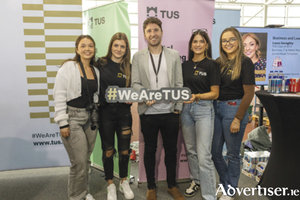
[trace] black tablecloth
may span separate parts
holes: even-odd
[[[297,197],[291,195],[289,191],[291,189],[300,189],[300,97],[276,96],[265,91],[257,91],[256,94],[265,108],[269,118],[272,131],[272,148],[268,164],[258,185],[262,187],[271,188],[281,187],[282,188],[288,188],[286,196],[279,196],[273,195],[271,199],[300,199],[300,191]]]

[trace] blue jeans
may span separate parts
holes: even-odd
[[[214,127],[214,115],[213,100],[201,100],[190,104],[184,104],[183,109],[181,115],[181,122],[183,134],[187,151],[187,155],[191,176],[189,177],[197,183],[201,185],[201,192],[204,199],[209,200],[216,200],[216,181],[214,165],[211,157],[211,149]]]
[[[234,99],[236,100],[220,101],[214,101],[215,117],[215,124],[213,141],[212,146],[212,157],[216,168],[220,178],[220,184],[222,184],[227,192],[229,184],[232,188],[237,188],[240,174],[240,148],[245,129],[248,122],[248,112],[246,112],[243,118],[240,123],[240,131],[236,133],[230,133],[230,127],[232,122],[239,108],[240,102],[241,104],[241,99]],[[225,161],[222,155],[222,152],[224,143],[226,143],[227,151],[228,165]]]

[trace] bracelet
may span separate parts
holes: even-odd
[[[200,93],[199,93],[195,95],[195,101],[199,101],[200,99]]]
[[[240,123],[240,121],[235,118],[234,119],[233,121],[236,123]]]

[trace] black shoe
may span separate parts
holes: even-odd
[[[190,186],[186,189],[185,194],[185,196],[190,197],[194,196],[196,192],[200,189],[200,185],[195,183],[194,179],[190,184]]]

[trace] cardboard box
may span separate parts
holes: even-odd
[[[259,162],[267,162],[269,159],[270,153],[267,151],[257,151],[253,152],[245,152],[244,155],[244,159],[248,162],[253,164],[257,164]]]
[[[261,178],[262,174],[263,174],[265,169],[267,165],[267,162],[260,162],[256,164],[257,177],[260,178]]]
[[[258,174],[258,178],[260,178],[265,168],[266,164],[266,163],[269,159],[270,153],[267,151],[257,151],[255,152],[246,152],[244,153],[243,164],[243,168],[242,170],[243,174],[244,174],[253,179],[255,179]]]
[[[249,173],[243,169],[242,170],[242,174],[243,174],[252,179],[255,179],[256,176],[252,175],[254,174]]]

